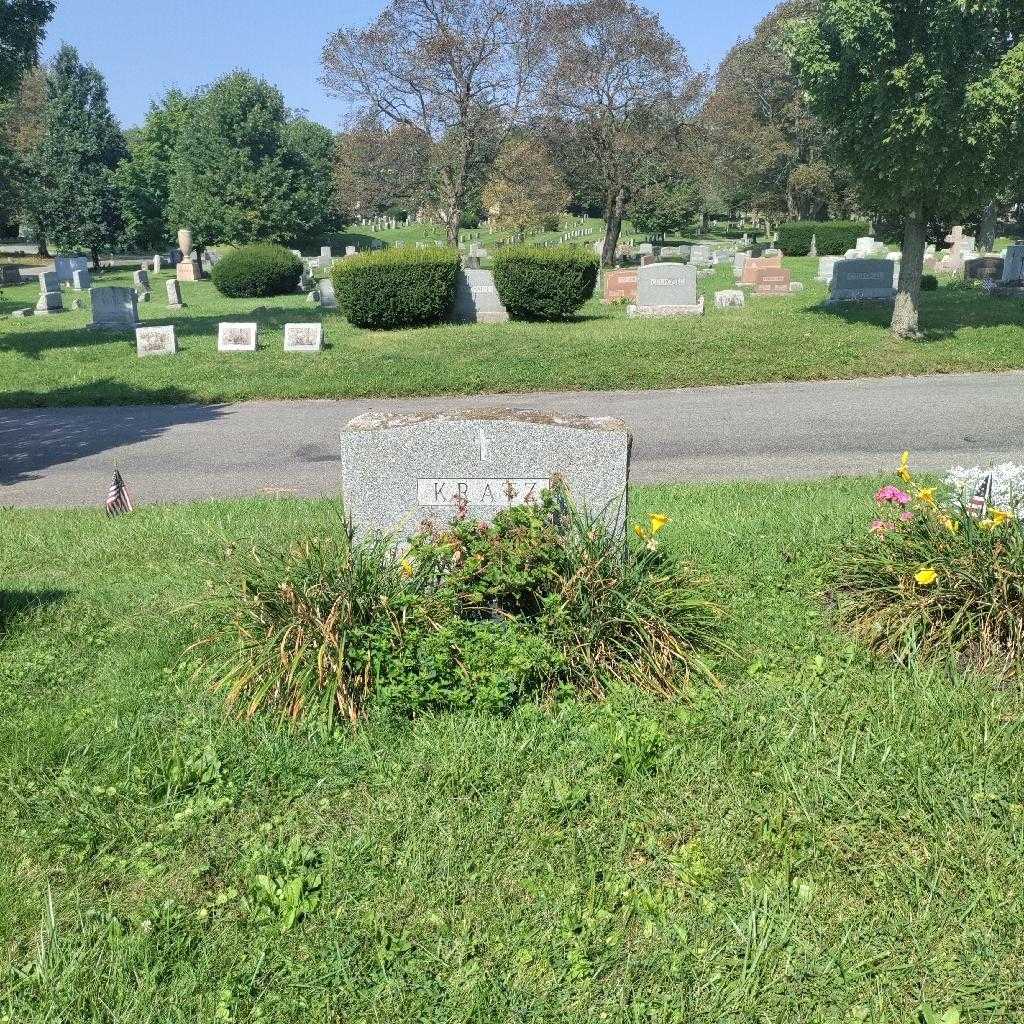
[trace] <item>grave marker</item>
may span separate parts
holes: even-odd
[[[502,303],[491,271],[484,269],[460,268],[456,281],[456,294],[451,318],[458,323],[501,323],[509,320],[509,315]]]
[[[639,272],[636,268],[624,268],[604,273],[604,279],[603,302],[609,303],[625,299],[635,301],[637,294],[637,288]]]
[[[788,269],[767,267],[763,267],[758,270],[755,282],[755,293],[760,296],[777,296],[790,294],[791,273]]]
[[[829,295],[826,304],[832,304],[850,301],[892,301],[895,297],[896,291],[893,287],[893,271],[891,263],[886,260],[866,259],[840,260],[835,266]]]
[[[322,348],[322,337],[323,329],[321,323],[305,323],[301,324],[286,324],[284,332],[284,352],[319,352]]]
[[[220,322],[218,326],[218,352],[255,352],[257,347],[257,323]]]
[[[646,317],[685,315],[702,315],[704,311],[704,300],[702,296],[698,299],[696,285],[696,268],[691,264],[656,263],[640,268],[638,272],[637,299],[635,306],[629,307],[628,315]]]
[[[40,295],[35,308],[35,315],[47,315],[64,311],[63,301],[58,277],[56,272],[44,272],[39,275]]]
[[[78,291],[88,290],[92,287],[92,283],[90,271],[86,269],[84,270],[74,270],[72,277],[72,286],[73,290]]]
[[[121,328],[136,329],[140,324],[137,307],[138,297],[133,288],[123,287],[92,287],[89,292],[92,309],[91,327],[117,329]]]
[[[176,278],[171,278],[166,283],[167,304],[171,308],[183,308],[184,306],[181,295],[180,284]]]
[[[169,326],[152,326],[140,327],[136,329],[137,356],[141,357],[153,355],[176,354],[177,350],[174,325]]]

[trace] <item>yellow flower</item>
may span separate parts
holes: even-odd
[[[959,531],[960,527],[960,523],[948,516],[942,516],[940,520],[942,524],[949,533],[956,535]]]
[[[994,520],[988,518],[978,521],[978,528],[986,531],[990,531],[994,530],[997,524]]]
[[[414,572],[414,566],[410,559],[404,557],[401,562],[401,567],[405,576],[412,576]]]
[[[915,582],[922,586],[927,586],[935,583],[937,579],[937,573],[934,569],[922,568],[914,576]]]
[[[662,514],[654,514],[650,516],[651,532],[652,536],[656,534],[667,525],[671,522],[670,518]]]
[[[1011,517],[1009,513],[1003,510],[995,508],[992,508],[990,512],[991,517],[995,525],[998,526],[1008,521]]]
[[[935,487],[929,487],[927,488],[923,488],[917,491],[916,494],[917,499],[926,505],[934,506],[935,502],[934,499],[935,491]]]
[[[639,539],[644,540],[648,537],[645,529],[639,524],[634,524],[633,528],[634,532]]]
[[[897,474],[903,482],[909,482],[912,478],[909,469],[909,452],[903,451],[901,458],[900,465],[897,471]]]

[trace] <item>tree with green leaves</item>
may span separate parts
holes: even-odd
[[[0,99],[17,90],[22,74],[38,64],[39,49],[45,30],[55,11],[55,0],[0,0]]]
[[[1024,155],[1024,5],[1014,0],[822,0],[813,15],[794,21],[789,42],[793,63],[813,111],[830,132],[844,164],[850,169],[866,206],[903,224],[903,256],[892,326],[895,335],[909,338],[919,334],[919,296],[928,221],[978,211],[1017,175]]]
[[[295,175],[295,189],[292,196],[294,215],[291,239],[298,244],[319,242],[327,235],[341,230],[345,225],[334,194],[333,173],[338,137],[326,127],[308,118],[299,116],[290,118],[284,125],[282,141],[286,154],[286,162]]]
[[[493,223],[520,233],[552,224],[557,225],[560,215],[564,213],[571,197],[568,188],[553,165],[545,149],[537,140],[524,136],[509,140],[498,155],[482,197],[483,206],[490,212]]]
[[[41,136],[27,157],[24,202],[27,218],[37,237],[64,251],[88,250],[96,266],[100,251],[116,244],[123,226],[114,169],[128,155],[124,137],[109,108],[105,80],[94,66],[82,63],[76,50],[65,44],[47,70],[46,95]]]
[[[128,133],[129,159],[122,162],[117,170],[117,182],[120,194],[124,223],[124,241],[129,248],[155,252],[173,242],[176,228],[168,223],[172,168],[179,146],[187,143],[192,114],[192,100],[179,90],[170,90],[161,101],[152,103],[142,126]]]
[[[640,231],[652,238],[662,240],[671,233],[686,230],[701,206],[698,191],[694,183],[684,179],[663,180],[662,175],[653,175],[650,181],[638,188],[631,205],[630,216],[633,225]]]

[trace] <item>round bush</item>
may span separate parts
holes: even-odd
[[[934,291],[938,290],[939,284],[937,277],[933,275],[927,274],[922,277],[921,284],[921,291]]]
[[[506,248],[497,253],[493,261],[493,273],[501,299],[512,318],[530,320],[559,320],[568,318],[578,311],[594,293],[598,275],[598,259],[591,253],[576,246],[542,247],[519,245]]]
[[[389,329],[438,323],[448,318],[454,304],[456,279],[460,264],[458,253],[451,249],[435,249],[425,250],[385,250],[348,258],[334,267],[332,275],[338,306],[349,322],[358,327],[373,329]]]
[[[296,291],[302,272],[302,261],[285,247],[269,244],[244,246],[229,252],[212,269],[212,280],[217,289],[225,296],[235,298],[266,297],[288,294]]]

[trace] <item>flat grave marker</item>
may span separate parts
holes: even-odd
[[[253,323],[221,322],[218,326],[218,352],[228,353],[235,352],[256,352],[258,324]]]
[[[285,324],[284,335],[284,352],[319,352],[322,348],[323,329],[321,323],[307,323],[297,324]]]
[[[156,355],[176,355],[177,349],[174,325],[169,326],[148,326],[136,328],[136,338],[137,356],[142,357]]]

